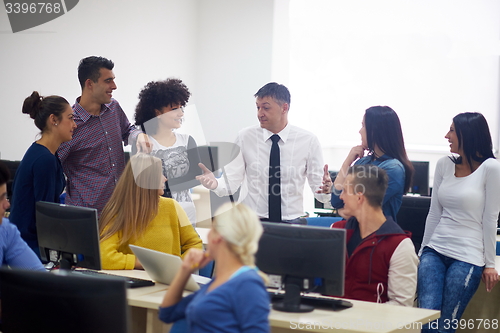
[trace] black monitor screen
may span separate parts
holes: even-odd
[[[429,196],[429,162],[425,161],[411,161],[414,168],[414,172],[409,193],[419,194],[423,196]]]
[[[269,274],[282,275],[285,288],[284,303],[272,305],[275,309],[292,312],[303,312],[313,310],[300,304],[300,292],[303,288],[305,279],[309,280],[309,290],[332,296],[343,296],[344,289],[346,233],[344,229],[334,229],[306,226],[263,222],[264,232],[259,243],[259,247],[256,257],[256,263],[260,270]]]
[[[62,269],[68,269],[75,266],[98,270],[101,269],[98,222],[96,209],[45,202],[36,202],[36,219],[38,239],[42,260],[59,263]]]
[[[123,279],[77,275],[73,273],[56,273],[27,271],[4,268],[0,270],[2,305],[2,317],[3,332],[13,332],[20,333],[43,332],[60,333],[64,332],[81,333],[97,333],[102,332],[125,333],[129,332],[127,298],[125,282]]]

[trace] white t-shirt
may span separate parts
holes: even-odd
[[[427,219],[421,250],[427,245],[443,255],[478,266],[495,267],[496,231],[500,207],[500,163],[492,157],[486,160],[471,174],[465,177],[455,177],[455,164],[447,157],[443,157],[437,163],[430,209]]]
[[[163,173],[170,183],[175,179],[188,175],[192,162],[189,160],[187,151],[190,135],[174,132],[176,138],[176,142],[172,146],[168,147],[163,146],[157,141],[153,137],[149,136],[150,141],[153,145],[151,155],[160,158],[162,161]],[[190,221],[193,226],[196,222],[196,211],[195,206],[192,200],[189,188],[177,191],[171,189],[172,198],[178,202],[187,214]],[[198,169],[197,165],[194,166]]]

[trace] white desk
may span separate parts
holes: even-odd
[[[359,301],[353,301],[353,307],[339,311],[322,310],[317,309],[309,313],[287,313],[271,310],[269,320],[274,333],[303,331],[308,332],[330,332],[337,331],[357,333],[366,332],[385,333],[401,331],[397,327],[402,327],[411,331],[420,332],[420,323],[426,323],[439,317],[439,311],[404,307]],[[167,285],[158,284],[151,287],[138,288],[134,290],[128,290],[128,300],[131,310],[133,333],[144,332],[150,333],[157,332],[168,332],[170,326],[160,322],[158,318],[158,307],[163,298]],[[132,276],[143,278],[148,278],[145,271],[105,271],[117,275]]]

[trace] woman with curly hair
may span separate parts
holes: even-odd
[[[150,81],[139,94],[139,101],[135,113],[135,122],[150,139],[152,146],[151,154],[161,159],[163,166],[163,173],[168,181],[165,196],[170,196],[178,202],[186,212],[192,225],[196,224],[196,210],[190,194],[190,188],[200,184],[194,178],[202,172],[198,166],[200,160],[195,140],[189,135],[176,132],[175,130],[181,127],[184,114],[184,108],[191,95],[187,87],[180,79],[170,78],[162,81]]]

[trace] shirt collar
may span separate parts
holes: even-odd
[[[92,115],[79,104],[81,97],[81,96],[77,98],[73,108],[74,113],[84,122],[88,121],[93,115]],[[111,103],[107,104],[102,104],[101,107],[100,113],[101,115],[108,110],[110,110],[109,106]]]
[[[384,154],[381,156],[377,158],[374,154],[370,156],[372,156],[372,161],[380,163],[390,159],[392,159],[392,157],[386,154]]]
[[[268,130],[263,128],[263,141],[265,141],[269,140],[272,135],[277,134],[279,135],[281,140],[282,140],[285,144],[287,140],[290,132],[290,127],[288,123],[283,130],[278,133],[272,133],[272,132]]]

